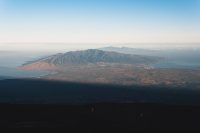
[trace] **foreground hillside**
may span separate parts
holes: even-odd
[[[30,128],[28,129],[37,128],[46,128],[50,130],[55,129],[62,129],[68,132],[99,133],[106,132],[104,133],[117,132],[148,132],[159,132],[163,133],[176,132],[192,132],[199,131],[199,125],[200,113],[199,115],[200,107],[198,106],[180,106],[160,104],[138,103],[103,103],[99,104],[73,105],[56,105],[52,104],[47,105],[41,104],[0,104],[0,128]]]
[[[0,82],[0,128],[44,128],[53,129],[51,128],[63,129],[69,132],[85,132],[89,133],[114,132],[132,132],[136,131],[143,132],[160,132],[164,133],[186,131],[188,132],[199,131],[199,125],[198,121],[200,118],[200,90],[194,89],[192,87],[188,88],[167,88],[155,86],[134,86],[130,87],[90,84],[83,84],[60,82],[53,82],[38,80],[4,80]]]
[[[159,103],[189,105],[200,105],[200,90],[196,89],[192,86],[186,87],[171,87],[157,86],[159,85],[153,86],[141,86],[137,85],[133,86],[119,86],[113,85],[91,84],[85,84],[54,81],[36,80],[29,80],[11,79],[9,80],[0,80],[0,103],[4,103],[27,104],[77,104],[94,103],[113,103],[111,102],[119,103],[136,102],[141,103],[145,102],[150,103]]]

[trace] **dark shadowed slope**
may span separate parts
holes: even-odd
[[[175,104],[196,105],[200,105],[200,90],[191,88],[193,87],[187,88],[169,88],[158,86],[131,86],[127,87],[123,86],[101,85],[95,84],[84,84],[74,83],[58,82],[38,80],[17,80],[4,80],[0,81],[0,103],[32,103],[39,104],[43,103],[70,104],[96,103],[124,103],[128,102],[149,103],[162,103]]]
[[[180,106],[160,104],[133,103],[114,104],[112,103],[100,103],[102,104],[78,105],[74,106],[70,105],[60,105],[28,104],[0,104],[0,128],[36,128],[40,127],[47,128],[50,130],[53,128],[63,129],[71,133],[77,132],[90,133],[115,133],[122,132],[120,133],[145,132],[147,133],[152,132],[166,133],[191,132],[199,132],[199,124],[198,122],[200,118],[200,106]]]
[[[0,107],[0,128],[36,128],[40,127],[47,128],[63,128],[69,132],[85,132],[89,133],[116,132],[132,132],[136,131],[145,132],[156,132],[156,131],[164,133],[175,132],[180,132],[184,131],[191,132],[199,130],[199,124],[198,122],[200,118],[200,90],[196,90],[191,87],[189,88],[168,88],[149,86],[150,87],[136,86],[128,87],[105,85],[71,83],[30,80],[4,80],[0,82]]]

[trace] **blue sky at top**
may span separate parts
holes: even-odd
[[[200,42],[200,0],[0,0],[0,42],[69,42],[88,43],[86,42],[106,43],[113,42],[111,43],[144,42]]]

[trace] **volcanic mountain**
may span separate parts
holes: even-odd
[[[159,57],[155,57],[138,55],[125,54],[121,53],[106,51],[94,49],[88,49],[90,50],[77,51],[73,51],[65,53],[61,53],[57,54],[44,58],[34,61],[28,62],[20,67],[20,69],[27,70],[51,70],[56,68],[61,67],[76,65],[84,65],[88,64],[105,63],[125,64],[144,65],[151,64],[155,63],[161,59]]]

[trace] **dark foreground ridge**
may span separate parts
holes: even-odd
[[[200,117],[200,91],[190,88],[167,88],[151,86],[147,87],[137,86],[127,87],[121,86],[85,84],[57,82],[53,82],[38,80],[21,80],[4,80],[0,81],[0,107],[0,128],[37,128],[41,127],[48,128],[56,128],[60,129],[63,128],[68,131],[77,132],[86,132],[90,133],[103,132],[125,132],[134,131],[149,132],[154,131],[167,132],[177,132],[189,130],[188,132],[198,130]]]
[[[111,132],[125,132],[136,131],[147,132],[158,131],[164,133],[173,132],[188,131],[197,131],[199,126],[200,113],[200,107],[194,106],[181,106],[175,105],[135,103],[111,104],[106,103],[102,104],[76,105],[50,105],[44,104],[40,105],[32,104],[27,105],[23,104],[19,105],[7,104],[0,104],[0,128],[42,128],[53,128],[64,129],[68,131],[75,132],[86,132],[90,133]]]
[[[52,81],[38,80],[9,79],[7,80],[0,80],[0,103],[17,104],[80,104],[103,103],[130,103],[134,102],[139,103],[155,103],[185,105],[200,105],[200,90],[195,89],[191,86],[190,88],[185,88],[175,87],[169,88],[161,86],[121,86],[111,85],[95,84],[91,84],[73,83]]]

